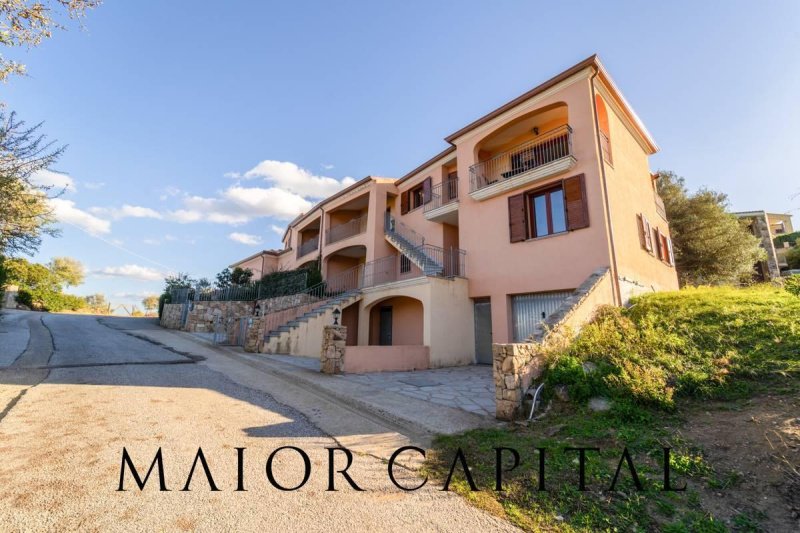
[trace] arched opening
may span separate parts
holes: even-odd
[[[366,262],[366,246],[362,245],[356,245],[340,249],[325,257],[323,261],[323,273],[329,289],[338,290],[343,290],[357,288],[362,273],[354,268]]]
[[[397,296],[386,299],[376,303],[370,308],[369,333],[369,345],[393,346],[410,345],[423,345],[423,323],[424,311],[422,302],[414,298],[402,296]]]
[[[567,104],[561,102],[540,108],[505,124],[490,133],[476,144],[474,155],[476,163],[470,168],[471,190],[476,190],[493,184],[499,181],[523,174],[563,158],[571,157],[571,133]]]
[[[602,151],[604,159],[611,164],[612,160],[610,138],[610,132],[608,112],[603,98],[599,94],[595,94],[595,103]]]

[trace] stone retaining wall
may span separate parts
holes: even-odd
[[[207,333],[215,331],[215,324],[219,320],[227,323],[229,319],[249,316],[253,316],[254,306],[254,302],[250,301],[199,301],[194,303],[188,315],[184,330],[191,332],[205,332]]]
[[[161,326],[168,329],[182,329],[182,317],[184,306],[187,304],[164,304],[161,315],[160,322]]]
[[[535,379],[539,378],[543,372],[545,362],[542,353],[544,345],[550,335],[561,330],[576,332],[585,323],[591,319],[596,309],[601,305],[614,304],[612,280],[608,267],[593,272],[565,301],[556,312],[552,313],[534,332],[529,343],[493,344],[493,372],[496,395],[496,418],[502,420],[513,420],[519,417],[524,395]]]
[[[259,353],[264,343],[264,317],[255,317],[250,320],[252,321],[249,326],[243,348],[245,352]]]

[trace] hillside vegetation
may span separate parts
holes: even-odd
[[[782,530],[797,520],[791,517],[800,487],[800,472],[788,465],[796,464],[798,452],[794,422],[800,378],[800,298],[786,290],[765,284],[747,288],[703,287],[637,297],[627,309],[603,308],[569,345],[556,343],[549,349],[545,374],[547,413],[529,426],[512,424],[498,429],[483,429],[437,439],[427,465],[431,477],[446,478],[456,449],[463,449],[480,492],[473,491],[458,467],[451,486],[475,505],[500,515],[528,531],[630,531],[709,532]],[[510,447],[521,453],[521,465],[504,475],[504,491],[494,490],[496,447]],[[630,450],[644,489],[637,490],[623,465],[622,481],[609,491],[624,447]],[[670,467],[679,484],[687,484],[686,492],[663,492],[663,447],[671,447]],[[568,447],[600,448],[587,456],[587,492],[577,489],[577,457]],[[538,448],[547,448],[547,491],[539,491]],[[597,413],[586,407],[589,399],[600,395],[610,400],[611,409]],[[565,385],[569,401],[558,400],[553,392],[556,385]],[[757,421],[763,419],[775,424],[770,432]],[[768,436],[781,446],[776,448],[763,439]],[[765,478],[765,472],[774,472],[775,478]]]

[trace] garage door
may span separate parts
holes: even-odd
[[[532,293],[512,296],[512,314],[514,342],[523,342],[533,333],[536,326],[558,309],[567,297],[571,295],[573,291],[564,291],[541,293]]]

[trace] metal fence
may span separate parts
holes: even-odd
[[[448,178],[433,186],[431,190],[431,201],[424,205],[424,212],[426,213],[448,204],[458,201],[458,176]]]
[[[330,244],[365,232],[367,227],[367,215],[362,216],[341,224],[333,226],[325,231],[326,237],[326,244]]]

